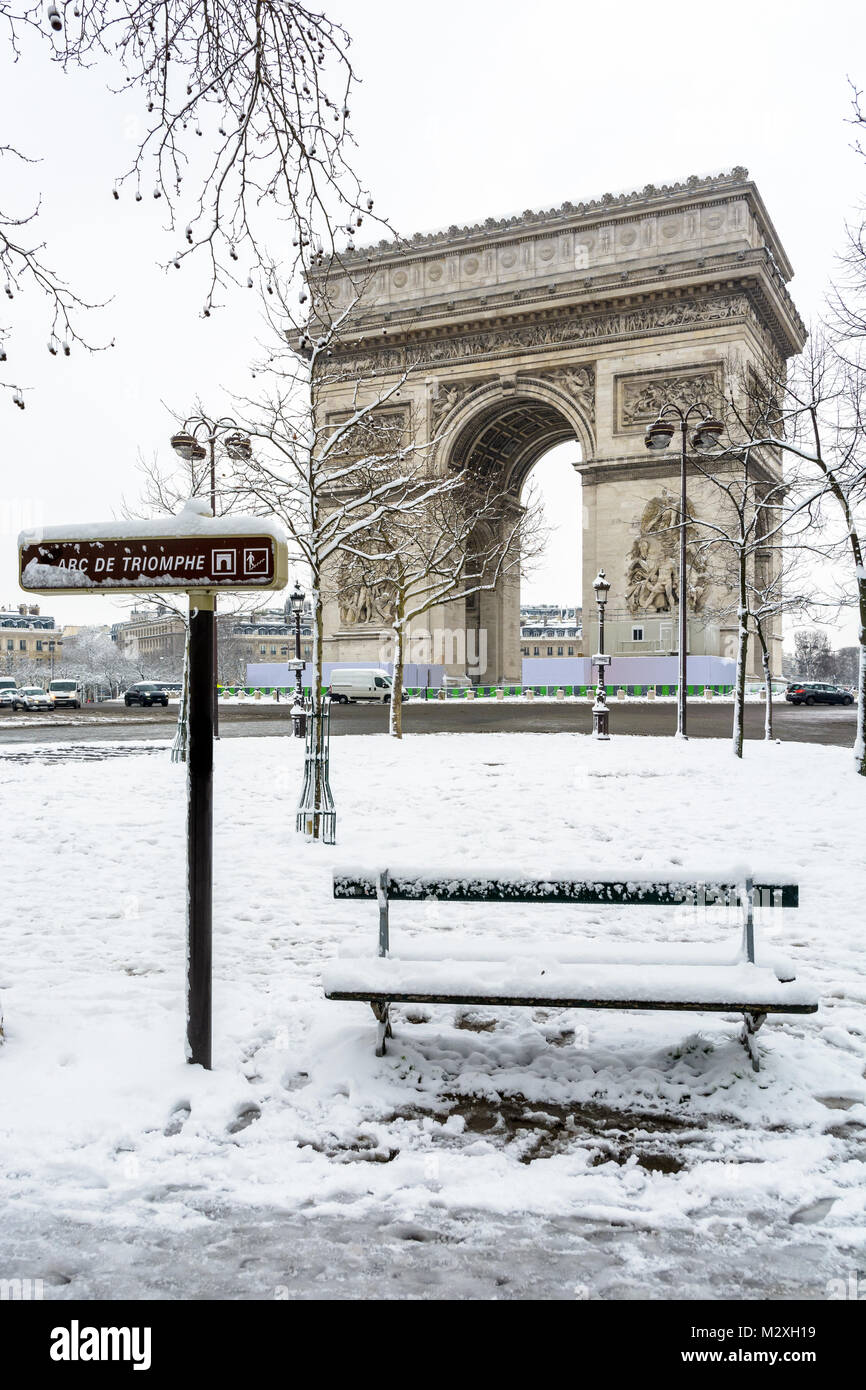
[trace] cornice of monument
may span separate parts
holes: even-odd
[[[604,194],[599,198],[575,204],[568,201],[548,211],[530,210],[502,218],[489,217],[482,223],[460,226],[453,224],[446,229],[417,233],[406,239],[380,240],[377,244],[342,253],[341,260],[348,272],[372,263],[379,265],[456,250],[468,250],[476,246],[515,239],[515,235],[536,235],[583,228],[613,219],[619,220],[678,209],[695,202],[706,202],[714,196],[739,192],[750,199],[774,256],[785,279],[791,279],[793,271],[758,190],[745,166],[735,166],[730,171],[702,177],[693,174],[683,181],[664,185],[647,184],[639,191]]]
[[[423,313],[365,315],[333,348],[338,360],[361,352],[389,356],[398,348],[456,340],[491,331],[498,336],[533,325],[619,315],[655,306],[706,302],[713,297],[746,293],[760,311],[760,316],[785,358],[801,348],[806,332],[776,268],[768,265],[765,253],[757,252],[695,271],[692,275],[672,274],[670,284],[659,283],[658,276],[650,274],[625,284],[620,274],[596,282],[562,286],[558,294],[523,291],[520,296],[489,294],[476,301],[463,301],[457,310],[442,305]]]
[[[776,300],[776,317],[786,319],[789,352],[798,350],[807,332],[777,266],[765,249],[675,263],[655,270],[604,271],[591,277],[587,275],[543,292],[528,286],[518,292],[488,288],[472,298],[463,298],[456,305],[432,304],[420,315],[417,307],[373,309],[359,315],[346,337],[346,341],[379,336],[398,341],[405,333],[436,335],[437,331],[459,331],[465,325],[478,326],[485,321],[550,314],[565,305],[588,312],[606,305],[641,303],[653,299],[692,294],[734,280],[741,282],[752,272],[756,289],[760,280],[766,286],[763,295],[769,309],[770,299]],[[784,352],[783,335],[778,339]]]

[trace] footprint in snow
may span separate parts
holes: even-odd
[[[181,1101],[174,1108],[163,1132],[165,1137],[172,1137],[180,1133],[191,1112],[191,1107],[189,1101]]]
[[[799,1209],[789,1216],[790,1224],[815,1224],[822,1221],[827,1215],[835,1202],[836,1198],[823,1198],[808,1206]]]
[[[227,1134],[235,1134],[246,1128],[261,1116],[261,1111],[259,1107],[253,1104],[244,1106],[237,1114],[227,1127]]]

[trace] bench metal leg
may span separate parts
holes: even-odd
[[[744,1020],[744,1026],[740,1035],[740,1040],[750,1058],[753,1070],[756,1073],[760,1071],[760,1060],[754,1036],[766,1019],[767,1014],[746,1012],[743,1016]]]
[[[385,1040],[393,1036],[390,1020],[390,1006],[389,1002],[370,1001],[373,1012],[377,1020],[377,1035],[376,1056],[384,1056],[386,1052]]]

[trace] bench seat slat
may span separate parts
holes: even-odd
[[[441,961],[411,962],[388,958],[341,959],[326,967],[323,981],[326,998],[348,1000],[441,1003],[540,1004],[556,1007],[580,1007],[649,1009],[811,1013],[818,1008],[817,996],[810,987],[794,982],[780,983],[773,971],[755,965],[719,966],[703,969],[693,966],[645,965],[630,969],[622,966],[593,964],[582,966],[506,961]]]
[[[464,869],[433,874],[418,874],[387,870],[387,890],[390,901],[422,901],[433,898],[438,901],[460,903],[487,902],[586,904],[633,906],[673,906],[696,899],[727,906],[739,903],[745,877],[732,873],[667,883],[656,877],[642,877],[626,870],[621,875],[579,878],[572,873],[563,877],[535,878],[524,875],[473,876]],[[378,872],[335,869],[333,890],[335,899],[376,899]],[[758,903],[791,907],[799,906],[798,884],[777,880],[754,883]]]

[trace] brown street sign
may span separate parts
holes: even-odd
[[[133,588],[150,590],[239,589],[282,588],[287,579],[285,545],[268,533],[199,536],[124,536],[101,539],[53,539],[22,535],[20,543],[20,586],[26,591],[51,594],[63,589],[81,592]]]

